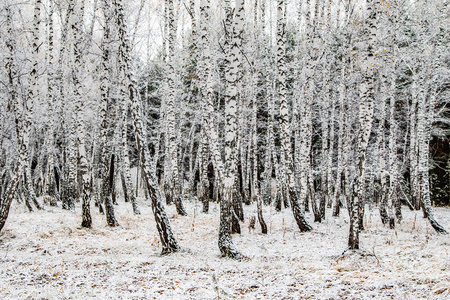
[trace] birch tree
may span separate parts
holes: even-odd
[[[167,145],[168,150],[167,152],[168,158],[166,160],[170,166],[166,169],[169,173],[164,175],[165,177],[167,187],[164,189],[167,197],[169,197],[174,200],[178,214],[185,216],[187,213],[184,208],[181,198],[181,188],[177,152],[177,141],[175,127],[175,79],[175,67],[174,65],[176,29],[175,25],[176,21],[174,18],[174,0],[169,0],[165,3],[168,5],[168,27],[169,27],[167,60],[168,60],[166,72],[167,78],[167,88],[168,90],[165,108],[166,112],[167,132],[166,132],[168,144]],[[170,197],[167,193],[171,193]]]
[[[285,44],[285,27],[284,0],[278,0],[277,5],[277,54],[276,52],[278,75],[278,93],[280,100],[280,125],[281,129],[282,157],[284,157],[285,166],[284,170],[286,171],[288,185],[286,189],[289,193],[289,198],[294,217],[299,228],[302,232],[312,230],[311,226],[307,222],[302,209],[298,200],[298,188],[294,179],[293,166],[293,159],[291,143],[291,132],[289,118],[289,111],[286,92],[286,79]]]
[[[13,12],[10,6],[6,6],[6,14],[7,36],[5,42],[8,52],[6,58],[6,62],[5,67],[7,71],[8,81],[8,88],[9,102],[14,114],[14,119],[16,126],[16,137],[19,150],[19,156],[11,178],[7,184],[0,203],[0,233],[3,228],[9,215],[10,207],[16,193],[24,165],[26,162],[29,140],[30,129],[27,123],[23,123],[19,111],[19,102],[17,90],[17,73],[15,61],[16,44],[15,41],[16,38],[12,22],[13,18]]]
[[[367,15],[362,28],[363,32],[361,36],[366,37],[359,43],[360,57],[361,81],[359,85],[359,92],[360,96],[359,103],[358,119],[357,146],[357,163],[356,176],[352,191],[352,198],[349,203],[350,223],[350,230],[348,246],[351,250],[359,249],[359,237],[361,217],[365,185],[365,172],[368,144],[371,131],[374,105],[374,79],[376,64],[375,56],[376,54],[375,36],[376,32],[377,9],[379,5],[379,1],[367,1]]]
[[[119,72],[125,80],[122,85],[128,90],[128,100],[131,105],[131,109],[133,120],[137,147],[139,153],[143,178],[151,201],[153,213],[162,246],[162,254],[177,252],[180,248],[177,241],[174,236],[163,204],[161,200],[161,195],[152,166],[149,150],[148,151],[142,116],[141,105],[135,82],[133,78],[132,67],[130,59],[130,50],[128,34],[126,28],[123,8],[123,4],[121,0],[114,0],[113,4],[114,6],[119,41],[118,60]]]

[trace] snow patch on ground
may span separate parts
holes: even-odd
[[[343,253],[347,246],[348,214],[344,209],[340,218],[327,217],[327,221],[321,224],[312,223],[312,216],[307,214],[315,230],[309,233],[299,233],[289,208],[277,213],[272,207],[265,207],[264,213],[269,232],[266,236],[261,234],[258,225],[252,233],[248,228],[249,218],[257,212],[254,205],[244,207],[246,220],[242,225],[242,235],[233,235],[233,240],[246,259],[237,261],[221,258],[217,245],[219,205],[212,203],[209,215],[201,213],[201,204],[197,202],[185,203],[189,216],[179,217],[172,206],[167,208],[172,228],[184,251],[166,256],[160,256],[161,247],[149,203],[140,199],[142,215],[133,216],[131,204],[122,202],[115,208],[120,227],[108,228],[104,217],[92,206],[93,229],[82,229],[80,203],[75,212],[49,207],[44,211],[30,213],[22,206],[15,204],[0,238],[0,299],[237,299],[450,299],[450,236],[437,235],[420,213],[403,208],[404,220],[394,231],[381,225],[378,211],[367,211],[365,222],[366,229],[361,235],[361,251]],[[436,208],[436,217],[450,230],[450,208]]]

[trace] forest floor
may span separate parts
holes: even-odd
[[[190,216],[184,217],[177,216],[173,206],[167,208],[172,227],[184,251],[166,256],[160,256],[161,249],[149,203],[141,200],[142,215],[134,216],[130,204],[122,202],[115,208],[120,227],[108,228],[104,217],[93,207],[93,229],[81,229],[81,213],[79,203],[75,213],[47,206],[44,211],[27,212],[25,207],[15,203],[0,238],[0,299],[260,299],[450,299],[450,235],[437,235],[420,213],[403,208],[404,221],[393,231],[381,225],[378,209],[367,211],[365,222],[366,229],[360,237],[361,250],[353,253],[346,251],[348,230],[348,213],[343,209],[340,218],[327,217],[327,221],[321,224],[311,222],[315,230],[301,234],[296,226],[290,208],[276,213],[272,207],[265,207],[264,213],[269,230],[267,235],[261,234],[258,223],[254,232],[248,232],[249,217],[255,214],[255,206],[244,206],[246,221],[242,225],[242,234],[232,236],[237,247],[247,258],[237,261],[221,258],[217,245],[218,221],[218,206],[212,202],[209,215],[201,213],[201,203],[184,203]],[[450,230],[450,208],[435,208],[436,216],[446,228]]]

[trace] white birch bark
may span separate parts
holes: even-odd
[[[285,56],[286,38],[285,27],[284,0],[278,0],[277,5],[277,50],[276,54],[278,73],[278,92],[280,100],[280,125],[281,133],[282,157],[284,157],[285,165],[284,169],[286,172],[287,182],[283,183],[288,185],[286,189],[289,193],[289,198],[294,217],[299,228],[303,232],[312,230],[311,226],[307,222],[302,208],[300,207],[298,189],[294,176],[293,167],[293,159],[291,143],[291,131],[289,119],[289,109],[287,101],[286,88],[286,67]]]
[[[101,185],[100,199],[105,205],[105,215],[108,225],[112,227],[120,226],[115,216],[112,196],[114,185],[114,178],[115,156],[113,152],[113,144],[114,134],[111,125],[114,121],[114,109],[111,97],[111,81],[114,75],[112,71],[111,60],[112,44],[111,23],[114,21],[111,9],[111,2],[107,0],[102,0],[102,8],[104,16],[103,32],[102,55],[102,72],[100,89],[101,93],[100,116],[101,121],[100,136],[100,163],[101,167],[100,171]]]
[[[423,74],[432,67],[427,63],[423,63],[419,76],[420,81],[417,116],[417,136],[418,158],[418,185],[417,190],[419,190],[418,194],[425,217],[427,217],[432,227],[439,233],[448,234],[448,231],[439,223],[434,215],[431,203],[429,169],[430,171],[429,160],[429,155],[430,151],[429,147],[429,143],[431,136],[430,132],[433,118],[433,111],[435,103],[434,98],[435,97],[434,84],[425,78],[426,74]],[[432,93],[427,98],[427,92]],[[425,90],[429,87],[429,91]]]
[[[121,109],[121,128],[122,126],[121,135],[121,142],[120,146],[121,152],[121,162],[123,182],[123,190],[125,198],[132,204],[133,212],[134,214],[139,215],[141,214],[134,191],[132,182],[131,177],[130,163],[128,150],[127,129],[127,121],[128,103],[123,96],[122,98]],[[140,183],[137,180],[136,184]]]
[[[409,145],[408,154],[409,152],[410,174],[410,191],[411,201],[415,209],[419,210],[421,206],[420,201],[418,187],[418,178],[419,174],[418,169],[418,145],[417,138],[418,140],[417,131],[417,115],[418,99],[419,95],[416,76],[413,76],[413,80],[411,89],[412,93],[411,98],[411,104],[409,110],[409,129],[410,127]]]
[[[378,165],[378,174],[380,178],[380,183],[381,187],[380,194],[381,192],[380,207],[379,206],[382,223],[384,224],[388,224],[393,228],[392,226],[395,226],[395,222],[390,221],[393,216],[391,213],[391,208],[388,204],[388,200],[387,193],[388,189],[387,185],[388,173],[386,162],[386,154],[385,137],[384,139],[385,131],[386,109],[386,100],[388,86],[385,72],[383,72],[381,86],[379,106],[380,113],[380,117],[378,133],[377,142],[379,156]]]
[[[162,253],[166,254],[178,251],[180,247],[174,236],[163,204],[161,200],[161,196],[159,188],[156,182],[156,178],[154,171],[151,167],[151,160],[149,151],[147,147],[146,137],[142,117],[139,95],[136,88],[132,73],[130,57],[130,49],[128,35],[124,20],[123,4],[121,0],[114,0],[114,6],[119,38],[119,73],[123,74],[125,80],[122,84],[127,87],[129,99],[134,125],[136,141],[139,154],[142,171],[142,176],[147,187],[157,228],[162,246]]]
[[[233,19],[233,12],[230,6],[230,0],[225,1],[225,29],[228,36],[225,40],[224,48],[225,50],[225,78],[226,82],[225,101],[225,171],[223,180],[224,190],[220,204],[220,222],[218,246],[222,256],[238,259],[241,255],[233,244],[231,237],[231,226],[233,194],[237,192],[235,189],[237,169],[236,161],[237,145],[237,103],[238,91],[237,89],[241,62],[240,53],[241,38],[243,22],[243,0],[236,0],[235,14]]]
[[[29,141],[31,131],[33,116],[34,104],[39,102],[39,94],[38,81],[39,77],[38,72],[39,50],[40,42],[39,38],[40,28],[41,0],[36,0],[34,5],[33,28],[31,29],[32,37],[32,68],[30,74],[30,85],[28,92],[27,98],[24,105],[25,110],[24,113],[24,128],[28,129],[24,134],[29,135],[25,138]],[[38,209],[42,209],[42,207],[38,201],[36,195],[32,179],[31,168],[31,162],[28,151],[24,167],[25,185],[27,201],[32,202]]]
[[[344,113],[345,115],[344,101],[346,94],[346,87],[345,74],[346,68],[345,64],[341,64],[340,86],[339,90],[338,119],[338,130],[337,153],[337,168],[335,184],[333,215],[335,217],[339,216],[340,212],[341,200],[343,186],[344,158],[344,151],[343,147],[345,138],[344,134],[345,120]],[[345,189],[344,192],[345,195]]]
[[[364,21],[363,31],[360,33],[365,36],[359,43],[359,48],[361,52],[360,63],[361,75],[362,77],[359,86],[359,93],[360,97],[359,102],[358,122],[359,128],[357,134],[357,165],[355,182],[353,186],[352,198],[349,202],[350,222],[350,228],[348,245],[351,250],[359,249],[359,237],[362,206],[365,188],[365,173],[367,150],[373,121],[374,97],[374,77],[376,65],[375,57],[376,47],[375,42],[376,31],[377,9],[379,5],[379,1],[375,0],[374,3],[367,1],[367,17]]]
[[[57,189],[54,168],[55,170],[55,143],[54,138],[56,123],[55,117],[57,96],[56,92],[56,80],[54,70],[54,21],[53,23],[55,5],[52,0],[48,2],[48,41],[47,39],[48,46],[48,52],[47,83],[47,96],[48,112],[47,116],[49,124],[48,127],[48,133],[46,142],[47,150],[47,162],[44,192],[46,196],[50,197],[50,206],[56,206],[57,204],[56,200],[58,197],[58,193]]]
[[[26,156],[28,144],[27,138],[24,132],[28,131],[22,127],[27,124],[23,124],[20,116],[17,90],[16,83],[17,74],[14,56],[16,51],[16,45],[13,25],[12,20],[12,10],[10,6],[6,6],[6,17],[7,35],[5,42],[7,49],[5,69],[7,70],[8,78],[9,103],[13,111],[16,128],[16,137],[19,150],[19,156],[12,176],[2,195],[2,198],[0,204],[0,233],[4,227],[9,214],[11,204],[17,191],[21,176],[24,164],[26,163]]]
[[[391,75],[389,79],[390,88],[389,99],[389,123],[390,127],[389,132],[388,151],[389,155],[389,188],[387,192],[388,202],[387,200],[388,206],[391,212],[390,221],[394,216],[394,207],[398,200],[399,201],[397,194],[398,184],[398,176],[397,147],[397,137],[398,127],[396,117],[396,98],[395,91],[396,87],[395,80],[396,82],[395,67],[396,65],[394,57],[394,61],[392,64],[393,67],[391,71]],[[399,221],[401,216],[397,213],[395,214]],[[395,222],[393,220],[389,222]]]
[[[71,154],[73,154],[72,177],[77,177],[77,157],[79,161],[79,169],[81,176],[81,192],[83,204],[83,223],[90,218],[90,187],[89,164],[87,159],[87,155],[85,147],[85,138],[86,134],[84,120],[84,103],[82,94],[83,90],[82,77],[82,73],[84,65],[82,59],[82,28],[84,9],[84,3],[79,3],[75,0],[70,0],[70,6],[73,10],[70,14],[70,24],[72,36],[73,53],[73,57],[70,62],[72,69],[72,94],[74,106],[74,121],[72,136],[74,149],[71,149]],[[75,192],[76,186],[72,184],[72,200],[75,196]],[[70,209],[74,209],[74,203],[70,202],[71,206]],[[78,157],[74,154],[77,153]]]
[[[186,217],[187,213],[183,206],[181,195],[180,173],[178,168],[177,145],[175,110],[176,95],[175,94],[175,82],[176,78],[175,69],[175,51],[174,53],[175,46],[176,30],[174,14],[174,0],[169,0],[165,3],[168,4],[168,26],[169,32],[168,39],[167,66],[166,71],[168,87],[167,85],[168,91],[165,108],[166,112],[167,132],[166,130],[167,144],[166,155],[168,158],[168,163],[170,167],[169,174],[165,175],[166,183],[167,187],[164,191],[170,191],[172,197],[175,203],[178,214]]]

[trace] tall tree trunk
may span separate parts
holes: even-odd
[[[39,36],[40,26],[41,0],[35,0],[32,33],[32,68],[30,74],[31,87],[29,88],[25,106],[24,120],[25,126],[29,130],[28,134],[31,134],[31,129],[33,116],[34,104],[39,103],[38,72],[39,50],[40,45]],[[26,197],[40,210],[42,207],[37,199],[32,179],[31,168],[31,161],[28,152],[27,153],[26,163],[24,165],[24,171],[26,186]]]
[[[162,247],[162,254],[177,252],[180,248],[177,241],[174,236],[163,204],[161,200],[161,195],[158,187],[154,170],[151,169],[151,160],[149,151],[147,147],[146,136],[144,130],[144,125],[141,112],[139,95],[135,86],[135,82],[132,75],[130,56],[130,48],[128,36],[126,29],[124,17],[124,13],[122,0],[114,0],[115,15],[116,19],[119,37],[119,51],[118,55],[120,72],[124,75],[125,82],[121,85],[121,89],[128,88],[129,101],[131,102],[131,109],[133,120],[137,147],[140,158],[142,172],[142,176],[145,182],[152,205],[153,212]]]
[[[276,54],[278,71],[278,92],[280,100],[280,121],[282,153],[281,154],[284,159],[285,164],[284,169],[286,171],[287,181],[283,184],[287,184],[286,190],[288,190],[290,202],[294,217],[299,228],[303,232],[312,230],[312,227],[307,222],[299,202],[299,191],[294,177],[293,166],[293,159],[291,143],[291,132],[289,118],[289,109],[287,101],[286,88],[286,69],[285,54],[286,40],[285,25],[286,23],[284,9],[285,9],[284,0],[278,0],[277,5],[277,50]]]
[[[209,163],[208,150],[208,145],[205,138],[206,132],[205,128],[202,125],[201,134],[201,138],[199,150],[201,152],[198,154],[199,160],[198,164],[199,168],[200,180],[198,189],[199,199],[203,204],[203,213],[209,213],[209,201],[210,189],[208,175],[208,167]]]
[[[418,91],[417,80],[414,79],[414,75],[411,89],[412,93],[411,98],[411,104],[409,110],[409,123],[410,131],[409,148],[410,176],[410,191],[411,201],[415,209],[419,210],[421,206],[420,199],[418,193],[419,184],[418,183],[418,156],[417,127],[417,117]]]
[[[357,160],[356,177],[352,192],[352,198],[349,202],[350,225],[348,245],[351,250],[359,249],[359,242],[360,224],[362,220],[361,210],[363,209],[363,200],[365,192],[365,171],[367,151],[373,121],[374,97],[374,79],[376,64],[374,55],[375,49],[375,43],[377,13],[377,8],[380,3],[373,3],[369,0],[367,2],[368,16],[365,21],[362,34],[366,36],[361,43],[363,57],[358,60],[363,61],[360,66],[362,78],[359,87],[360,96],[358,118],[359,127],[357,135]]]
[[[387,198],[388,196],[388,206],[391,211],[390,222],[394,222],[394,209],[396,210],[395,215],[400,223],[401,217],[401,213],[397,207],[397,203],[399,203],[398,194],[397,196],[398,184],[397,147],[397,137],[398,127],[396,117],[396,98],[395,91],[396,87],[395,80],[396,82],[395,67],[395,57],[392,66],[390,80],[389,115],[389,146],[389,188]]]
[[[258,139],[257,116],[258,105],[257,104],[257,94],[253,92],[252,96],[253,103],[252,106],[252,133],[251,150],[253,167],[252,174],[252,195],[253,201],[257,203],[257,212],[258,220],[260,224],[262,233],[267,235],[267,226],[264,220],[262,208],[262,200],[259,194],[258,179]],[[258,82],[258,74],[254,70],[253,79],[253,91],[256,89]]]
[[[395,223],[391,224],[390,220],[392,216],[388,205],[387,188],[387,177],[388,173],[386,167],[386,162],[385,155],[386,157],[385,137],[384,139],[385,131],[386,107],[386,96],[388,87],[387,82],[386,74],[382,74],[382,78],[380,96],[380,101],[378,105],[380,112],[380,117],[377,142],[379,156],[378,167],[379,174],[380,178],[380,184],[381,202],[379,207],[381,219],[383,224],[390,224],[390,226],[395,226]]]
[[[220,223],[218,245],[222,256],[236,259],[242,257],[234,245],[231,238],[231,230],[230,226],[233,215],[231,209],[233,201],[233,194],[236,193],[236,177],[237,172],[236,157],[237,151],[236,147],[237,137],[237,101],[238,93],[237,88],[241,64],[240,59],[240,51],[239,47],[241,40],[241,29],[243,25],[243,0],[236,0],[236,5],[234,19],[233,23],[233,12],[230,6],[229,0],[225,4],[225,16],[226,14],[225,27],[227,34],[224,45],[225,53],[225,59],[226,73],[225,78],[226,82],[225,103],[225,156],[224,191],[220,203]]]
[[[430,151],[429,147],[430,133],[433,116],[434,101],[426,99],[426,91],[424,85],[430,85],[431,87],[431,94],[433,94],[430,98],[434,97],[435,92],[433,89],[433,83],[429,84],[425,78],[424,70],[428,70],[429,65],[424,63],[425,68],[420,71],[421,73],[419,77],[422,86],[419,89],[418,109],[417,118],[417,139],[419,156],[418,159],[418,165],[419,175],[418,180],[420,185],[419,190],[420,190],[419,197],[424,214],[424,216],[428,218],[432,227],[439,233],[448,234],[448,232],[437,220],[432,209],[430,193],[429,164],[429,155]]]
[[[346,94],[345,71],[345,64],[342,63],[341,66],[340,86],[339,93],[339,102],[338,109],[339,107],[338,126],[337,157],[337,170],[335,184],[333,215],[334,217],[338,217],[340,213],[341,199],[343,187],[343,164],[344,157],[343,153],[344,133],[345,120],[344,115],[344,99]]]
[[[14,113],[14,119],[16,126],[16,136],[19,149],[19,156],[12,176],[5,188],[0,203],[0,232],[1,232],[5,224],[9,214],[11,204],[17,191],[26,157],[28,142],[28,137],[24,134],[27,130],[22,128],[28,124],[23,124],[19,112],[19,105],[16,87],[16,81],[17,75],[14,57],[16,50],[15,38],[12,20],[12,12],[10,6],[6,6],[6,17],[7,35],[5,43],[8,50],[5,67],[8,75],[9,103]]]
[[[76,125],[76,131],[73,138],[75,139],[73,152],[78,154],[79,164],[81,179],[81,192],[83,204],[83,223],[85,227],[89,227],[91,221],[90,210],[90,196],[91,188],[90,183],[89,168],[85,146],[85,138],[86,134],[84,120],[84,105],[82,97],[82,90],[83,88],[81,78],[83,65],[82,58],[82,41],[83,39],[81,26],[83,21],[84,11],[84,3],[77,4],[75,0],[70,0],[70,6],[73,10],[70,14],[70,23],[73,40],[73,60],[71,61],[72,67],[72,73],[74,108],[74,121]],[[71,170],[76,174],[77,158],[75,155],[74,160],[74,170]],[[75,193],[75,185],[72,185],[72,193]],[[69,208],[74,209],[74,205]]]
[[[121,176],[123,189],[125,200],[131,202],[134,214],[139,215],[141,214],[137,201],[135,193],[133,191],[133,187],[131,178],[130,161],[129,162],[127,131],[127,117],[128,107],[127,102],[123,100],[121,110],[121,124],[122,128],[121,135],[121,142],[120,147],[122,156],[121,157]],[[136,181],[137,186],[139,181]]]
[[[112,227],[120,226],[115,217],[112,195],[114,186],[114,155],[112,151],[112,141],[110,140],[114,135],[111,131],[111,124],[114,119],[114,109],[110,93],[111,80],[113,75],[111,67],[111,50],[110,48],[112,39],[110,25],[113,18],[111,10],[111,3],[107,0],[102,0],[102,6],[105,23],[104,25],[103,36],[102,76],[101,81],[101,117],[100,148],[100,175],[101,179],[100,202],[105,204],[105,216],[108,225]]]
[[[181,197],[181,193],[180,174],[178,166],[177,147],[175,111],[175,103],[176,99],[175,90],[175,53],[176,21],[174,18],[174,0],[167,0],[166,4],[168,5],[168,21],[169,31],[168,40],[167,67],[166,71],[168,88],[168,92],[166,102],[166,113],[167,129],[166,133],[167,139],[167,144],[166,155],[169,159],[165,161],[169,163],[169,176],[165,174],[166,186],[165,191],[170,193],[169,197],[173,198],[177,211],[178,215],[186,216],[187,212],[184,208]]]
[[[48,46],[47,89],[48,116],[49,124],[47,129],[48,131],[46,143],[47,149],[47,162],[44,192],[47,197],[49,197],[50,206],[57,206],[58,191],[56,186],[55,161],[55,147],[54,138],[55,122],[56,100],[56,92],[55,87],[56,83],[54,71],[54,31],[53,18],[55,5],[53,1],[49,1],[48,28]]]

